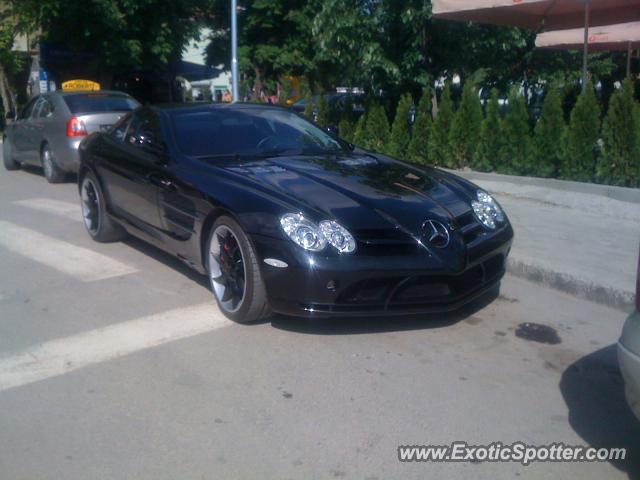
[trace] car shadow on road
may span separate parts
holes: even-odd
[[[274,316],[270,320],[273,327],[297,333],[319,335],[334,335],[359,334],[444,328],[455,324],[472,316],[498,298],[499,288],[493,288],[464,307],[456,311],[443,313],[406,316],[374,317],[320,318],[314,319],[290,317],[279,315]]]
[[[622,447],[627,449],[627,459],[623,461],[611,461],[615,467],[628,474],[631,480],[640,480],[640,423],[634,416],[625,400],[623,380],[620,373],[615,345],[611,345],[580,359],[568,367],[563,373],[560,384],[560,390],[569,409],[569,421],[572,428],[588,445],[598,448]]]
[[[123,242],[124,244],[178,272],[206,289],[210,289],[208,279],[206,276],[199,273],[174,256],[169,254],[150,244],[131,235],[129,235]]]
[[[23,165],[21,166],[21,170],[26,173],[34,176],[41,177],[46,182],[43,171],[42,167],[33,165]],[[68,173],[65,177],[63,184],[70,184],[77,183],[77,175],[74,173]]]

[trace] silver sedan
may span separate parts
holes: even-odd
[[[113,91],[93,91],[89,92],[69,91],[60,91],[37,96],[29,101],[20,113],[16,121],[8,125],[3,136],[3,157],[5,167],[9,170],[18,169],[22,164],[42,166],[46,179],[51,183],[63,182],[67,173],[77,173],[79,162],[77,150],[82,139],[93,132],[107,129],[126,113],[138,107],[139,103],[127,94]]]
[[[640,421],[640,257],[638,264],[638,273],[636,287],[636,310],[629,317],[626,322],[620,339],[618,343],[618,355],[620,367],[625,383],[625,389],[628,402],[632,410]]]

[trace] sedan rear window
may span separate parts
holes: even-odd
[[[89,94],[83,94],[67,95],[63,97],[68,107],[73,114],[80,114],[95,113],[117,111],[129,111],[133,110],[139,106],[138,102],[129,96],[118,94],[91,93]]]

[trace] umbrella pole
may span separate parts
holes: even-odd
[[[585,13],[584,36],[583,65],[582,78],[582,90],[585,91],[587,87],[588,73],[588,54],[589,50],[588,46],[589,34],[589,28],[590,6],[590,0],[585,0]]]
[[[631,78],[631,62],[632,50],[632,46],[631,42],[628,43],[627,60],[627,67],[626,74],[627,78]]]

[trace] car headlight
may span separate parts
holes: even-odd
[[[355,238],[343,227],[338,223],[334,221],[324,220],[317,225],[306,219],[301,213],[289,213],[281,216],[280,223],[287,236],[298,245],[306,250],[318,252],[324,249],[328,243],[335,248],[341,253],[350,253],[355,251],[356,245]]]
[[[329,221],[325,220],[320,222],[319,227],[320,231],[329,243],[341,253],[350,253],[356,250],[356,242],[353,236],[343,227],[338,223],[334,221]]]
[[[480,189],[477,193],[477,200],[472,201],[471,205],[476,216],[483,225],[491,229],[495,229],[498,224],[505,222],[505,216],[502,210],[492,196]]]
[[[281,217],[280,222],[283,229],[290,239],[303,248],[307,250],[317,252],[322,250],[326,247],[327,241],[315,224],[304,218],[303,214],[286,214]]]

